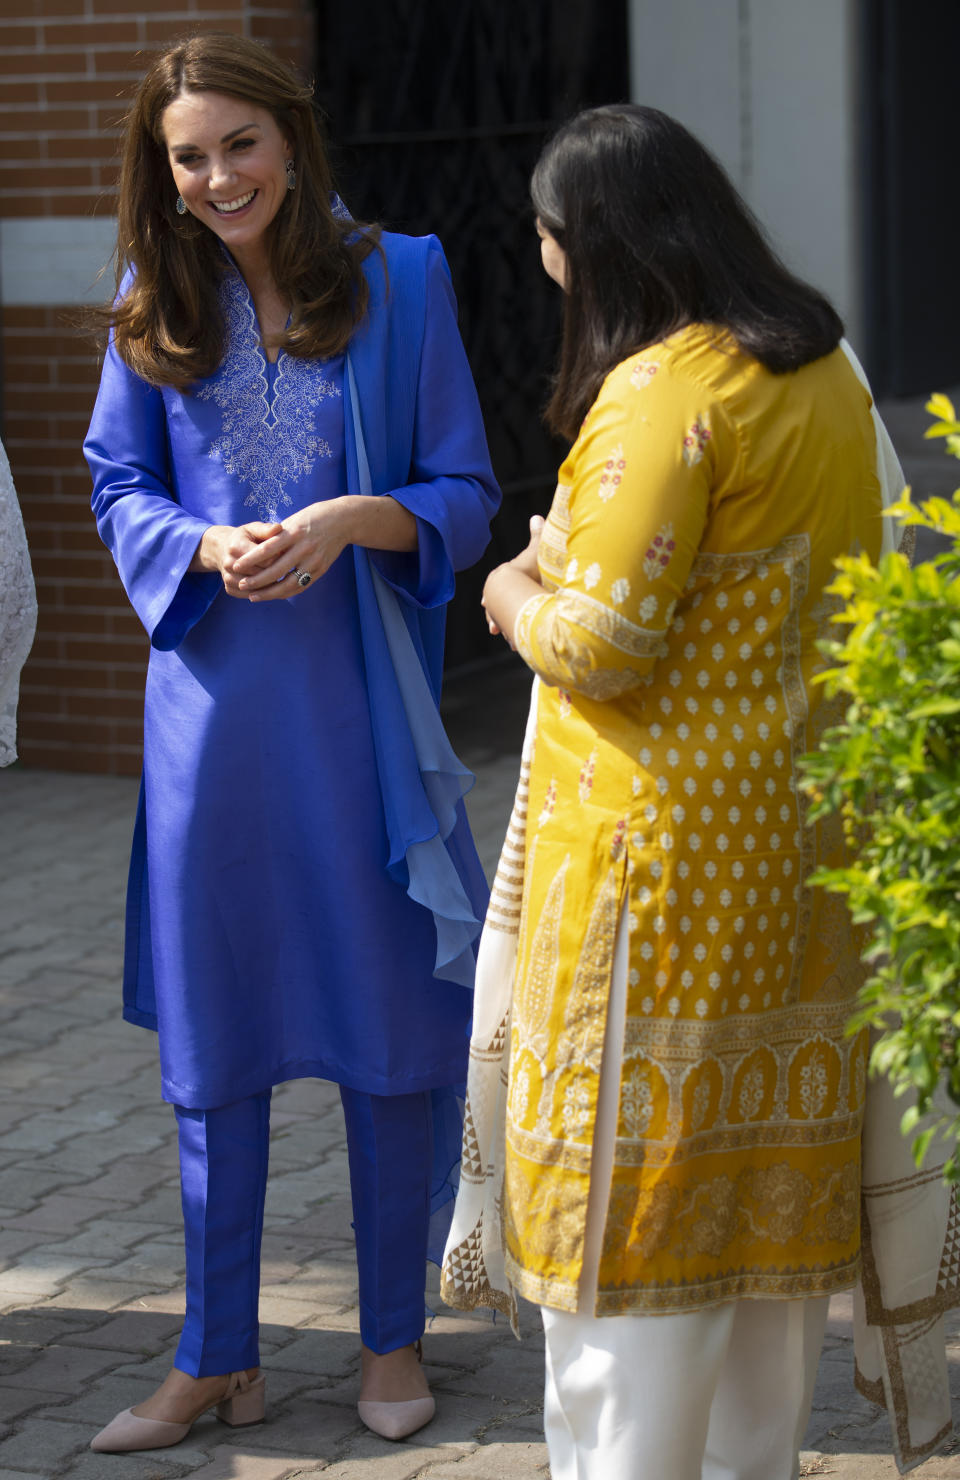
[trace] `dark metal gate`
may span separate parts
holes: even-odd
[[[448,626],[448,668],[491,654],[490,644],[477,606],[484,570],[524,545],[529,513],[546,511],[564,448],[546,435],[539,419],[557,346],[560,315],[559,291],[542,274],[527,189],[530,172],[547,133],[579,107],[628,97],[626,0],[394,0],[316,0],[318,41],[316,73],[319,100],[328,114],[337,172],[346,198],[358,217],[379,220],[390,229],[439,235],[450,263],[460,307],[460,325],[480,394],[494,466],[505,496],[486,565],[462,576]]]
[[[960,9],[954,0],[932,0],[920,7],[911,0],[860,0],[860,28],[864,106],[865,196],[864,229],[866,288],[867,359],[873,385],[879,394],[909,395],[957,384],[960,374],[960,298],[955,289],[960,202],[955,182],[952,149],[956,133],[957,57],[960,52]]]

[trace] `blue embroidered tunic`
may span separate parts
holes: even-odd
[[[159,1031],[163,1097],[183,1105],[209,1109],[298,1076],[321,1076],[379,1095],[459,1084],[465,1076],[470,994],[458,945],[439,949],[434,914],[416,899],[409,859],[437,827],[421,789],[371,582],[381,577],[396,595],[429,703],[438,696],[444,606],[453,590],[453,572],[479,558],[498,499],[442,252],[436,240],[384,236],[387,275],[376,253],[367,262],[371,309],[349,345],[359,406],[351,408],[343,361],[265,360],[251,300],[240,275],[230,270],[221,291],[228,346],[219,371],[189,394],[147,386],[109,349],[86,445],[99,527],[152,642],[145,703],[144,772],[128,889],[124,1016]],[[219,576],[187,569],[206,526],[279,519],[310,503],[358,490],[352,409],[361,419],[374,493],[390,493],[416,516],[420,547],[410,556],[348,549],[310,589],[292,600],[255,604],[226,596]],[[467,907],[458,928],[478,932],[487,892],[459,804],[444,847]]]

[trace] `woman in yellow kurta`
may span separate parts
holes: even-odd
[[[853,1285],[858,1267],[859,1157],[867,1045],[844,1031],[861,968],[844,907],[806,884],[812,867],[832,858],[841,840],[809,822],[797,767],[825,721],[817,641],[830,630],[832,562],[841,552],[880,552],[881,507],[869,397],[840,345],[841,323],[821,295],[792,278],[773,256],[718,165],[679,125],[652,110],[619,106],[579,115],[548,146],[532,182],[546,269],[565,289],[565,342],[549,419],[575,439],[538,544],[490,576],[483,598],[492,627],[505,632],[541,681],[521,853],[497,880],[489,926],[518,930],[510,1045],[503,1214],[507,1278],[545,1311],[548,1367],[546,1422],[554,1480],[714,1477],[790,1480],[807,1414],[829,1293]]]

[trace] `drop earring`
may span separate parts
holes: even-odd
[[[178,194],[176,200],[176,210],[178,214],[182,216],[187,213],[187,207],[182,195]]]
[[[286,173],[286,187],[288,191],[294,190],[296,183],[296,172],[294,163],[292,159],[287,159],[285,163]]]

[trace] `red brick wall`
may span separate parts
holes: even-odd
[[[0,305],[2,432],[23,512],[37,585],[39,608],[38,638],[22,678],[18,749],[27,766],[131,774],[139,769],[145,638],[126,601],[112,562],[96,538],[89,507],[90,482],[80,448],[96,389],[96,355],[90,341],[76,330],[78,310],[49,304]],[[309,71],[313,38],[308,0],[155,0],[136,8],[127,0],[18,0],[16,19],[0,16],[0,220],[111,214],[120,119],[150,51],[192,30],[230,30],[260,39]]]

